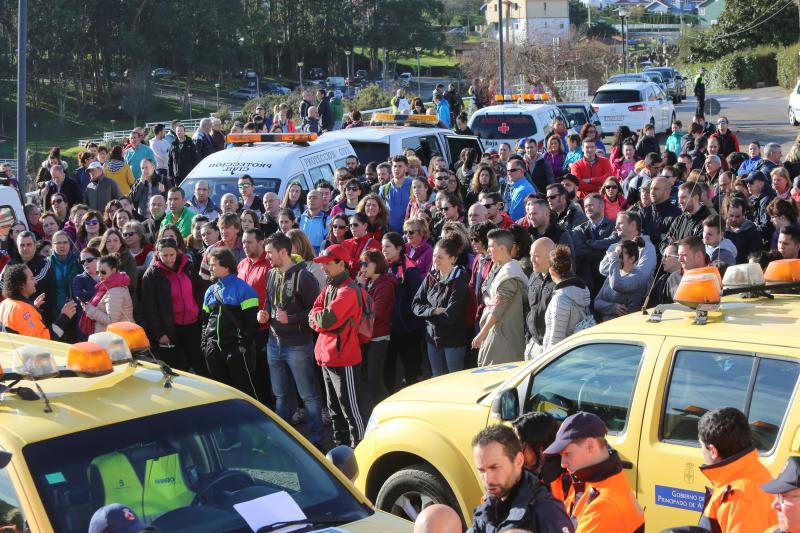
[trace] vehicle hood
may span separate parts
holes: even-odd
[[[386,399],[383,403],[392,402],[427,402],[461,404],[474,404],[496,388],[524,365],[524,361],[471,369],[436,377],[405,388]]]

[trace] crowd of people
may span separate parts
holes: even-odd
[[[272,191],[257,196],[252,176],[238,176],[239,195],[225,194],[216,205],[207,182],[197,181],[190,197],[179,185],[200,159],[227,146],[218,120],[204,119],[191,139],[179,121],[148,133],[136,127],[123,146],[86,146],[73,170],[54,147],[38,174],[39,199],[24,206],[25,223],[4,226],[1,321],[6,330],[75,342],[121,319],[142,323],[158,356],[171,365],[217,379],[275,406],[281,416],[295,423],[307,421],[310,440],[322,447],[323,425],[333,422],[336,443],[358,444],[372,406],[397,389],[417,381],[470,367],[534,358],[573,333],[599,322],[670,301],[685,271],[714,263],[720,270],[737,263],[799,257],[800,245],[797,204],[800,199],[800,138],[784,160],[779,144],[751,142],[744,154],[724,115],[713,126],[696,114],[687,133],[677,120],[663,150],[649,124],[635,133],[622,126],[607,147],[592,123],[571,134],[562,118],[554,120],[542,154],[533,138],[482,155],[466,147],[452,166],[438,155],[425,162],[412,149],[383,161],[362,162],[350,155],[331,181],[320,180],[311,191],[289,182],[281,196]],[[244,128],[262,131],[289,123],[286,106],[277,106],[268,121],[261,106]],[[5,168],[6,184],[17,183],[9,168]]]

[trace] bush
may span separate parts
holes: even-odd
[[[706,67],[706,85],[707,91],[755,88],[757,83],[762,82],[768,86],[778,84],[776,57],[779,49],[772,47],[758,47],[760,48],[731,53],[713,62],[697,63],[685,66],[683,70],[693,82],[701,67]]]
[[[779,85],[787,89],[793,89],[800,74],[800,68],[798,54],[800,51],[800,43],[794,45],[785,47],[780,49],[776,54],[777,72],[777,81]]]
[[[365,110],[380,108],[389,106],[392,95],[383,90],[378,84],[368,86],[363,89],[353,98],[348,102],[345,103],[346,111],[350,111],[354,109]]]

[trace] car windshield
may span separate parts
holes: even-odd
[[[238,189],[238,177],[224,176],[225,177],[199,178],[188,178],[183,181],[180,186],[184,191],[188,200],[194,195],[195,186],[197,182],[202,180],[207,182],[210,190],[209,194],[217,206],[220,206],[222,196],[227,193],[231,193],[238,198],[241,196]],[[255,194],[261,197],[268,192],[273,192],[277,194],[280,188],[281,180],[277,178],[254,178],[255,186]]]
[[[120,503],[132,509],[145,524],[154,526],[158,531],[181,532],[251,532],[250,528],[233,506],[278,493],[287,493],[310,520],[331,525],[347,523],[368,517],[372,511],[356,499],[337,478],[291,435],[255,406],[242,400],[229,400],[153,415],[83,431],[27,445],[22,451],[54,530],[69,533],[85,533],[94,510],[112,503]]]
[[[531,136],[537,134],[537,128],[534,119],[528,115],[491,114],[475,116],[471,127],[473,133],[479,137],[486,139],[518,139]]]
[[[630,103],[642,101],[638,90],[604,90],[596,93],[593,99],[593,103],[598,104],[607,104]]]

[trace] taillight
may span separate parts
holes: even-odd
[[[642,104],[636,104],[638,105],[629,106],[628,109],[630,111],[643,111],[645,110],[645,106]]]
[[[592,107],[591,105],[592,109],[596,112],[599,112],[600,110],[599,106],[592,105]]]

